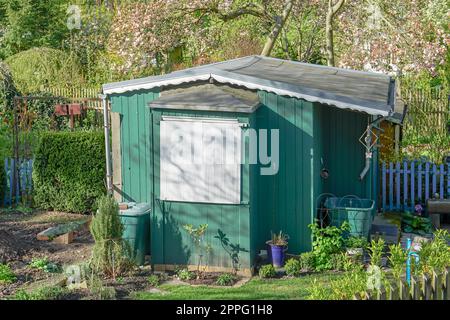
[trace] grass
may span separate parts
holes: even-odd
[[[323,273],[321,274],[315,274],[307,275],[296,278],[272,279],[260,279],[256,277],[240,287],[222,288],[202,286],[163,284],[159,287],[161,293],[145,292],[135,292],[132,298],[144,300],[235,300],[245,299],[256,300],[267,300],[290,299],[300,300],[307,299],[309,292],[308,290],[315,279],[326,287],[330,281],[342,277],[342,274],[330,273]]]

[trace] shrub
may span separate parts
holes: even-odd
[[[8,284],[12,283],[16,281],[16,276],[12,270],[8,265],[4,264],[0,264],[0,284]]]
[[[440,229],[435,231],[433,240],[428,242],[423,242],[421,248],[419,252],[419,266],[416,271],[418,271],[430,274],[434,271],[439,273],[443,271],[446,267],[450,266],[450,246],[448,246],[448,241],[450,240],[448,231],[444,229]]]
[[[3,202],[6,190],[5,185],[6,187],[6,174],[4,168],[4,161],[0,153],[0,204],[4,203]]]
[[[232,274],[228,273],[224,273],[219,275],[216,281],[216,284],[220,286],[229,286],[233,284],[236,280],[236,276]]]
[[[286,275],[295,277],[300,275],[302,269],[302,265],[300,261],[301,260],[293,259],[289,259],[285,264],[284,268],[285,268]]]
[[[122,239],[123,229],[119,214],[119,208],[117,202],[110,196],[104,196],[98,199],[98,210],[96,214],[93,218],[90,226],[90,230],[95,241],[92,253],[92,260],[91,258],[92,269],[98,273],[102,273],[114,278],[126,272],[132,267],[131,254],[129,243]]]
[[[21,290],[17,291],[14,297],[15,300],[59,300],[63,298],[69,292],[67,288],[57,287],[43,287],[30,292],[26,292],[25,290]]]
[[[369,247],[369,254],[371,261],[371,265],[374,266],[381,267],[381,260],[385,244],[385,241],[381,238],[377,239],[379,240],[372,240]]]
[[[178,278],[182,281],[186,281],[195,279],[196,278],[196,274],[195,273],[190,271],[187,269],[182,269],[177,272],[177,274]]]
[[[313,240],[312,247],[313,245],[313,252],[315,259],[315,269],[318,271],[329,270],[333,268],[332,255],[338,253],[342,252],[345,242],[344,234],[349,231],[349,224],[345,221],[340,228],[334,226],[330,226],[325,228],[321,228],[316,224],[310,224],[309,226],[312,232]]]
[[[35,205],[44,209],[51,209],[70,212],[83,213],[95,210],[95,200],[105,193],[104,179],[105,175],[105,162],[104,139],[103,133],[99,132],[46,132],[41,137],[36,153],[33,171],[34,195]]]
[[[160,277],[158,275],[154,274],[150,275],[147,279],[148,283],[153,287],[155,287],[159,286],[160,282]]]
[[[302,269],[306,271],[314,271],[315,261],[314,253],[312,252],[306,252],[301,254],[299,259],[301,264]]]
[[[404,270],[407,259],[408,254],[407,253],[401,246],[401,244],[393,244],[389,246],[390,255],[389,256],[389,262],[392,269],[393,276],[398,280],[399,280]]]
[[[367,273],[363,271],[358,272],[350,272],[346,274],[341,278],[334,280],[330,281],[329,287],[327,287],[322,284],[318,284],[315,280],[309,290],[309,300],[352,300],[355,295],[367,291]]]
[[[259,277],[262,278],[275,278],[276,276],[276,271],[272,264],[262,265],[259,271]]]
[[[362,237],[355,237],[353,236],[346,239],[345,244],[346,247],[349,248],[358,248],[367,249],[368,245],[368,242],[366,238]]]
[[[47,257],[43,257],[45,258],[33,258],[30,264],[29,265],[31,268],[40,270],[44,271],[48,273],[55,273],[60,271],[60,268],[55,264],[49,261]]]

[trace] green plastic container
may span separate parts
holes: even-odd
[[[149,254],[150,242],[150,205],[146,203],[127,203],[129,209],[125,210],[120,210],[120,217],[124,228],[123,239],[127,240],[132,249],[133,256],[138,265],[144,265],[145,261],[145,255]]]
[[[344,198],[330,197],[325,202],[325,207],[330,210],[331,220],[331,225],[339,227],[346,221],[350,224],[350,235],[352,236],[368,238],[373,218],[374,205],[375,201],[368,199],[350,198],[342,197]]]

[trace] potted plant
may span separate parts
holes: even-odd
[[[287,250],[288,241],[289,237],[281,231],[277,234],[272,233],[271,240],[266,242],[269,248],[269,257],[274,267],[281,267],[284,265],[285,257],[285,253]]]

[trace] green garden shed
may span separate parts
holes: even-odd
[[[317,204],[321,195],[329,193],[338,196],[352,195],[377,200],[377,139],[380,121],[392,121],[398,118],[395,80],[386,75],[302,63],[258,56],[250,56],[232,60],[178,71],[164,75],[107,84],[103,85],[103,92],[111,102],[113,181],[115,195],[119,201],[146,202],[151,205],[151,262],[156,270],[172,269],[176,266],[196,266],[200,247],[195,245],[184,226],[208,224],[203,243],[210,247],[202,262],[212,271],[238,267],[240,273],[251,273],[260,252],[273,232],[283,231],[289,235],[289,252],[295,254],[311,250],[311,236],[308,226],[317,217]]]

